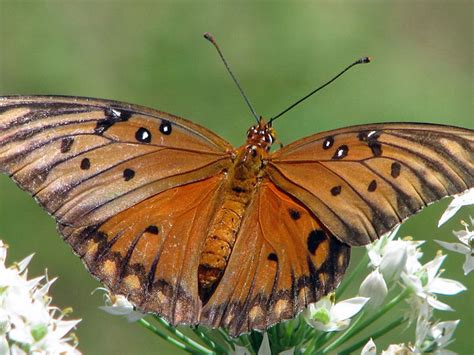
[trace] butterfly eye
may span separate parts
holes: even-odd
[[[264,140],[265,138],[265,142],[271,144],[273,143],[273,136],[272,138],[271,134],[266,134]]]

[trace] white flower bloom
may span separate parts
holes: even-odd
[[[361,352],[361,355],[376,355],[376,346],[372,339],[372,337],[366,344],[363,348]]]
[[[417,352],[413,352],[409,347],[404,344],[391,344],[387,349],[382,351],[381,355],[415,355],[415,354],[419,355],[419,353]]]
[[[371,273],[367,276],[361,284],[359,291],[360,296],[367,297],[371,298],[366,305],[369,309],[374,309],[380,306],[383,302],[388,292],[387,286],[384,279],[378,270],[378,268]]]
[[[123,316],[130,322],[135,322],[147,315],[136,310],[135,306],[127,300],[124,296],[120,295],[115,295],[111,294],[108,290],[103,288],[98,289],[106,291],[104,294],[104,298],[105,306],[100,306],[99,308],[104,311],[110,314],[114,315]]]
[[[379,267],[387,244],[393,240],[397,234],[400,228],[399,224],[391,233],[382,235],[379,239],[372,243],[366,246],[366,248],[368,251],[368,255],[370,259],[371,264],[375,267]]]
[[[463,265],[464,274],[466,275],[470,273],[474,268],[474,221],[471,217],[471,226],[472,230],[469,230],[469,226],[467,223],[463,223],[465,227],[465,230],[455,231],[453,233],[461,243],[451,243],[438,240],[435,240],[436,242],[448,250],[463,254],[465,255],[465,261]]]
[[[76,354],[81,354],[70,342],[76,342],[73,336],[67,337],[68,333],[78,324],[80,320],[73,320],[67,321],[63,320],[64,313],[55,307],[50,306],[51,298],[48,294],[49,289],[55,280],[49,280],[44,276],[29,280],[27,278],[27,267],[33,256],[30,256],[8,268],[5,266],[6,246],[0,240],[0,354],[26,354],[25,348],[28,353],[41,354],[57,354],[61,353]],[[45,284],[40,283],[45,279]]]
[[[455,196],[441,217],[438,223],[438,228],[456,214],[459,209],[464,206],[474,204],[474,188],[472,188],[457,196]]]
[[[419,270],[421,267],[419,260],[422,255],[419,248],[425,241],[414,241],[407,238],[394,240],[399,228],[396,228],[390,235],[384,236],[380,239],[372,244],[367,246],[370,263],[374,268],[378,268],[387,282],[398,280],[403,271],[407,274],[411,274]]]
[[[452,354],[452,352],[444,348],[452,342],[452,337],[459,322],[459,320],[453,321],[448,321],[432,324],[430,320],[432,312],[431,309],[418,317],[416,328],[416,336],[415,349],[420,353],[424,353],[428,352],[440,355],[443,354]]]
[[[412,305],[419,309],[419,301],[416,297],[427,303],[433,308],[441,310],[453,310],[450,306],[436,299],[435,294],[454,295],[467,289],[458,281],[440,277],[440,273],[439,270],[447,255],[443,256],[437,256],[432,260],[424,265],[419,271],[410,275],[403,273],[402,275],[402,279],[406,286],[412,289],[414,293],[414,300],[412,296]]]
[[[328,332],[339,331],[347,328],[350,323],[350,318],[357,314],[367,302],[370,299],[366,297],[356,297],[342,301],[336,304],[333,302],[334,294],[331,294],[324,297],[319,301],[309,305],[307,309],[304,312],[304,316],[309,325],[317,329]]]

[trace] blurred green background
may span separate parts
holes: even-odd
[[[473,128],[473,45],[472,41],[473,1],[280,1],[276,2],[236,1],[28,1],[0,0],[0,94],[57,94],[105,98],[141,104],[186,117],[213,130],[236,145],[242,144],[246,130],[254,121],[212,47],[201,36],[207,30],[215,35],[258,113],[268,117],[278,112],[360,56],[371,55],[375,59],[372,64],[358,67],[330,87],[289,113],[275,124],[280,138],[285,144],[315,132],[354,124],[389,121],[408,121],[442,123]],[[97,310],[102,303],[100,294],[90,294],[99,285],[84,269],[81,262],[58,236],[52,219],[6,177],[0,175],[0,236],[10,245],[9,262],[35,252],[29,275],[37,276],[47,267],[49,276],[60,276],[52,291],[55,303],[61,307],[73,306],[75,317],[83,319],[77,330],[81,350],[87,354],[157,354],[174,353],[175,349],[135,325]],[[457,310],[453,313],[441,313],[443,319],[462,319],[456,334],[457,340],[450,348],[461,353],[472,353],[474,278],[462,275],[463,256],[449,254],[444,277],[456,278],[471,289],[454,297],[441,297]],[[435,227],[449,200],[444,200],[406,222],[400,232],[421,239],[439,239],[454,241],[451,231],[461,229],[460,220],[474,214],[474,209],[466,208],[442,228]],[[413,340],[413,332],[400,328],[378,343],[380,350],[389,343]],[[431,259],[438,248],[431,240],[425,247],[425,260]],[[362,250],[354,250],[352,264],[360,257]],[[354,283],[352,293],[356,292],[360,284]]]

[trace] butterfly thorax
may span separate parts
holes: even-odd
[[[198,277],[200,287],[205,293],[218,282],[225,269],[234,245],[246,211],[252,199],[265,172],[266,159],[274,138],[274,133],[271,128],[261,120],[259,125],[253,126],[248,131],[246,144],[236,150],[234,156],[234,163],[228,173],[228,178],[221,205],[211,223],[201,256]]]

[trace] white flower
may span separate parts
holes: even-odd
[[[387,349],[382,351],[381,355],[409,355],[420,354],[412,351],[412,349],[404,344],[391,344]]]
[[[372,339],[372,337],[366,344],[363,348],[361,352],[361,355],[376,355],[376,346]]]
[[[27,267],[32,257],[30,256],[8,268],[5,265],[6,247],[0,239],[0,354],[24,354],[28,353],[41,354],[57,354],[61,353],[74,354],[81,354],[75,347],[77,344],[70,345],[70,342],[75,343],[77,339],[72,335],[68,337],[67,335],[81,320],[62,320],[67,312],[62,312],[57,308],[50,305],[52,300],[48,293],[50,287],[56,279],[48,280],[46,276],[27,280]],[[47,280],[44,284],[40,283],[43,279]]]
[[[339,331],[347,328],[350,323],[350,318],[357,314],[367,302],[370,299],[366,297],[356,297],[342,301],[336,304],[334,302],[334,294],[329,294],[317,302],[309,305],[307,309],[304,312],[304,316],[309,325],[317,329],[328,332],[335,331]]]
[[[462,243],[451,243],[438,240],[435,240],[436,242],[448,250],[463,254],[465,255],[465,261],[463,265],[464,274],[466,275],[471,272],[474,268],[474,219],[471,218],[471,226],[472,230],[469,230],[469,226],[467,223],[463,223],[465,227],[465,230],[455,231],[453,233],[458,239]]]
[[[97,289],[106,291],[104,294],[104,300],[105,306],[100,306],[99,308],[108,313],[114,315],[125,316],[128,322],[133,322],[137,321],[145,316],[146,314],[137,311],[134,305],[127,300],[124,296],[120,295],[114,295],[110,293],[107,289],[101,288]]]
[[[441,217],[438,223],[438,228],[456,214],[459,209],[464,206],[474,204],[474,188],[472,188],[457,196],[455,196]]]
[[[374,309],[380,306],[383,302],[388,292],[387,286],[380,272],[376,269],[371,273],[367,276],[361,284],[359,291],[360,296],[366,297],[370,298],[366,306],[370,309]]]
[[[424,243],[424,241],[414,241],[408,238],[393,240],[398,230],[398,226],[393,232],[388,235],[384,236],[373,244],[367,246],[368,254],[370,260],[370,264],[375,268],[379,268],[379,270],[382,274],[387,282],[398,280],[403,271],[407,274],[411,274],[419,270],[421,267],[419,260],[422,255],[418,247]]]
[[[430,321],[431,314],[426,317],[421,315],[418,319],[416,327],[416,336],[415,349],[420,353],[424,353],[428,352],[440,355],[443,354],[451,354],[452,352],[444,348],[451,343],[454,332],[460,320],[452,321],[437,322],[433,325]]]
[[[433,308],[441,310],[453,310],[450,306],[436,299],[435,294],[454,295],[467,289],[458,281],[440,277],[440,273],[439,270],[447,255],[439,255],[427,263],[417,272],[410,275],[403,273],[402,275],[402,279],[406,286],[412,289],[414,293],[414,298],[412,297],[413,305],[417,308],[419,308],[421,299],[421,303],[426,302]]]

